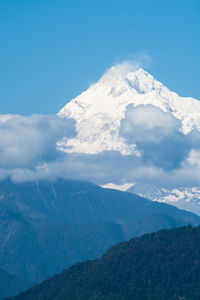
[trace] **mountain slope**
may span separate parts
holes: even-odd
[[[0,300],[1,300],[4,298],[9,296],[10,295],[16,295],[20,292],[26,289],[31,286],[31,284],[1,269],[0,270]]]
[[[37,219],[25,218],[21,215],[8,212],[1,213],[0,222],[0,267],[20,278],[29,281],[31,285],[47,278],[59,272],[75,263],[89,259],[93,259],[103,254],[110,246],[126,239],[125,233],[121,225],[113,224],[87,224],[75,225],[54,223],[50,223]]]
[[[130,300],[134,299],[165,300],[169,299],[174,300],[182,299],[193,300],[198,300],[200,296],[200,227],[197,228],[186,227],[178,229],[174,229],[167,231],[162,231],[152,234],[143,236],[117,245],[111,248],[100,260],[90,261],[80,264],[75,265],[59,275],[52,278],[12,299],[19,300],[28,300],[32,299],[45,300],[74,300],[115,300]]]
[[[66,151],[71,152],[75,152],[98,153],[105,150],[117,150],[124,154],[133,152],[133,148],[126,144],[122,137],[119,134],[120,121],[124,118],[126,108],[130,103],[135,106],[143,104],[145,105],[150,104],[172,114],[176,118],[181,120],[183,133],[187,133],[193,129],[200,130],[200,102],[192,98],[187,98],[181,97],[177,94],[169,90],[161,83],[156,80],[147,72],[142,69],[133,71],[127,70],[121,70],[119,65],[108,70],[100,80],[79,96],[73,99],[62,108],[58,115],[62,117],[67,116],[75,119],[77,123],[76,127],[78,132],[77,138],[61,142],[60,147]]]

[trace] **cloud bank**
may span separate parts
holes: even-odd
[[[104,184],[111,182],[118,184],[123,184],[129,182],[147,183],[163,187],[190,186],[196,186],[200,185],[200,132],[193,131],[185,135],[181,130],[181,125],[180,121],[167,112],[164,112],[158,108],[151,105],[142,105],[135,107],[129,104],[126,109],[125,116],[121,121],[119,133],[122,138],[130,145],[136,145],[137,154],[123,155],[116,151],[106,151],[98,154],[64,153],[57,148],[57,142],[63,139],[68,139],[76,136],[75,121],[71,119],[63,118],[56,116],[35,115],[27,117],[13,115],[5,116],[0,116],[0,179],[2,180],[8,176],[15,182],[46,180],[53,180],[57,178],[61,178],[90,181],[99,184]]]
[[[27,117],[15,115],[10,115],[4,116],[0,115],[0,169],[11,170],[17,168],[24,168],[33,169],[39,164],[45,162],[47,163],[55,160],[62,155],[64,155],[57,150],[56,142],[65,137],[69,138],[76,135],[75,126],[75,121],[71,119],[63,119],[56,116],[35,115]]]

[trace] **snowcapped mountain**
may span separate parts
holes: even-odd
[[[113,67],[106,72],[98,82],[92,85],[83,93],[66,104],[60,111],[58,115],[61,117],[72,117],[77,121],[76,126],[78,134],[77,137],[66,141],[64,140],[59,143],[59,148],[67,152],[78,152],[94,154],[107,150],[115,150],[119,151],[124,155],[134,153],[135,149],[132,145],[128,145],[123,137],[119,133],[121,121],[125,116],[126,107],[131,104],[135,107],[141,105],[152,105],[170,114],[181,122],[180,130],[185,135],[194,129],[200,132],[200,101],[189,97],[181,97],[176,93],[171,91],[147,72],[142,69],[132,70],[127,66],[119,65]],[[142,185],[142,188],[136,184],[133,188],[129,189],[130,192],[135,192],[152,200],[164,202],[174,205],[180,208],[189,210],[200,215],[200,188],[180,188],[169,190]],[[123,186],[117,186],[118,189],[124,190],[124,186],[128,185],[127,190],[130,185],[126,182]],[[117,188],[113,183],[108,183],[105,187]]]
[[[119,65],[113,67],[106,72],[98,82],[90,86],[87,90],[77,97],[73,99],[62,108],[58,115],[62,117],[67,116],[75,119],[77,123],[76,127],[78,133],[77,138],[67,141],[63,141],[59,143],[60,148],[68,152],[98,153],[105,150],[115,150],[119,151],[123,154],[127,154],[134,151],[133,147],[128,146],[125,142],[123,138],[119,136],[120,121],[123,119],[127,105],[132,104],[136,106],[143,104],[144,105],[150,104],[172,114],[175,117],[181,121],[182,125],[182,131],[186,134],[193,129],[200,130],[200,101],[187,97],[188,98],[181,97],[176,93],[171,91],[147,72],[140,68],[132,71],[128,68],[124,68]]]

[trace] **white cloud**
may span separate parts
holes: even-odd
[[[33,168],[39,163],[46,161],[46,162],[54,160],[59,154],[56,148],[56,142],[63,137],[71,137],[75,135],[75,124],[74,120],[68,119],[62,119],[57,116],[53,116],[35,115],[27,117],[14,115],[9,117],[3,116],[0,117],[0,167],[6,169],[18,168],[23,167]]]
[[[129,143],[135,143],[143,141],[148,142],[159,143],[163,140],[172,135],[176,132],[180,131],[181,126],[181,122],[170,114],[150,104],[146,105],[139,105],[135,107],[131,104],[127,106],[124,119],[122,119],[121,124],[120,132],[122,136],[124,136]]]

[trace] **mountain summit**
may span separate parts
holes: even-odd
[[[68,152],[97,153],[106,150],[114,150],[119,151],[123,154],[128,154],[134,151],[124,140],[119,134],[120,123],[125,115],[126,107],[131,104],[134,106],[150,104],[166,112],[168,112],[181,121],[182,126],[181,131],[186,134],[193,129],[200,130],[200,102],[192,98],[181,97],[176,93],[171,91],[147,72],[140,68],[135,70],[127,64],[121,64],[111,68],[102,76],[98,82],[93,84],[83,93],[66,104],[60,111],[58,115],[62,117],[73,117],[77,122],[76,126],[78,134],[76,138],[60,142],[59,146],[63,149]]]

